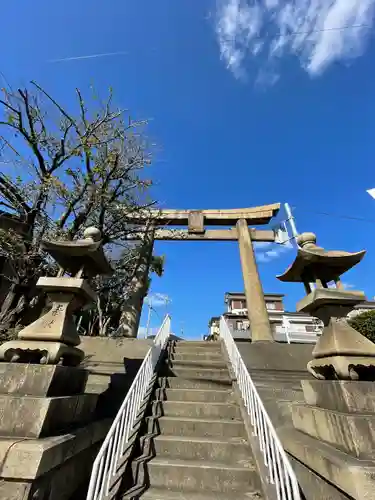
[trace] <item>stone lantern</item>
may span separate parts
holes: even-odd
[[[285,282],[300,282],[304,284],[307,295],[297,303],[297,311],[306,312],[319,318],[324,323],[324,329],[313,351],[313,359],[307,364],[307,369],[315,378],[322,379],[361,380],[375,380],[375,344],[353,329],[346,321],[347,314],[352,310],[354,306],[366,300],[365,294],[361,291],[348,291],[344,289],[340,280],[341,275],[359,263],[365,255],[365,251],[350,253],[342,251],[328,251],[316,245],[316,236],[312,233],[304,233],[297,237],[297,242],[300,247],[295,260],[283,275],[278,276],[279,280]],[[332,281],[335,286],[328,286]],[[311,287],[312,282],[315,286]]]
[[[103,252],[100,230],[90,227],[85,230],[84,239],[72,241],[42,241],[42,248],[58,263],[60,270],[57,277],[40,277],[36,285],[46,292],[52,303],[50,310],[19,332],[16,340],[4,343],[0,348],[0,360],[20,363],[61,364],[68,366],[78,366],[85,354],[78,347],[80,340],[73,316],[74,313],[87,304],[96,300],[96,295],[90,286],[89,279],[97,275],[106,275],[111,274],[112,270]]]

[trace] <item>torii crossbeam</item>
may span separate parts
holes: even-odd
[[[249,225],[266,225],[276,215],[280,207],[280,203],[270,205],[252,208],[239,209],[195,210],[153,210],[148,214],[148,218],[152,221],[152,225],[157,227],[164,226],[169,226],[169,227],[161,229],[157,228],[154,233],[154,240],[166,240],[171,241],[175,240],[212,241],[238,241],[238,232],[237,228],[215,230],[209,229],[205,229],[205,226],[236,226],[239,220],[244,220]],[[250,231],[252,241],[275,242],[275,233],[271,230],[260,230],[251,228]],[[130,223],[139,224],[144,220],[145,216],[141,214],[128,219]],[[129,239],[136,240],[142,238],[142,232],[140,231],[129,235]],[[174,229],[170,229],[171,226],[188,226],[188,230]]]
[[[275,242],[275,232],[271,230],[261,230],[249,227],[249,225],[266,225],[277,214],[280,208],[280,203],[262,206],[242,209],[198,210],[154,210],[145,214],[140,213],[128,218],[128,222],[138,225],[145,225],[145,231],[140,230],[129,235],[128,239],[132,240],[143,239],[146,234],[150,242],[150,249],[147,254],[149,259],[152,252],[153,240],[184,241],[239,241],[239,247],[247,306],[252,335],[252,341],[274,341],[271,330],[262,287],[259,276],[252,242]],[[231,229],[206,229],[206,226],[227,226]],[[187,226],[187,229],[176,229],[175,226]],[[145,284],[148,274],[148,268],[144,278]],[[150,225],[152,229],[150,238]],[[135,306],[133,305],[133,317]],[[145,264],[147,269],[146,259]]]

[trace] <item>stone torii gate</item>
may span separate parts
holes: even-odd
[[[251,225],[266,225],[276,215],[280,208],[280,204],[273,204],[259,207],[240,209],[206,210],[151,210],[151,228],[144,232],[140,231],[129,235],[128,240],[146,240],[138,272],[133,281],[133,296],[127,305],[123,315],[123,326],[125,335],[132,337],[137,335],[143,299],[147,291],[147,279],[154,240],[183,241],[239,241],[240,255],[249,321],[250,321],[253,341],[273,341],[273,336],[271,330],[262,287],[258,271],[252,242],[275,242],[275,234],[274,230],[261,230],[248,227]],[[145,219],[142,215],[137,215],[128,222],[143,225]],[[229,226],[229,229],[206,229],[205,226]],[[187,226],[187,229],[173,229],[169,226]]]

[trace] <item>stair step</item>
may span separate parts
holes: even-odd
[[[201,369],[201,368],[206,369],[217,369],[228,370],[227,365],[222,359],[214,360],[202,358],[201,357],[198,359],[192,355],[187,359],[172,359],[168,362],[166,361],[167,365],[173,368],[175,367]]]
[[[192,359],[199,360],[205,360],[220,361],[224,358],[220,351],[207,352],[201,349],[204,352],[197,352],[192,350],[187,352],[185,351],[177,351],[171,354],[172,360],[188,360]]]
[[[171,459],[177,459],[226,463],[232,466],[236,465],[240,466],[251,458],[251,450],[245,438],[218,439],[199,437],[185,436],[169,436],[161,435],[154,438],[154,444],[157,457]]]
[[[212,349],[221,349],[221,342],[219,341],[215,342],[197,341],[177,341],[175,345],[177,349],[184,348],[190,348],[195,349],[193,348],[201,347],[207,349],[207,350]]]
[[[170,367],[166,365],[161,368],[161,374],[165,376],[176,376],[184,378],[188,378],[193,379],[202,378],[215,380],[220,379],[229,379],[229,374],[228,369],[195,367],[187,366],[174,366]]]
[[[174,416],[194,418],[213,418],[230,420],[241,419],[240,407],[234,404],[220,403],[216,403],[176,401],[164,401],[159,403],[161,403],[163,414],[165,416]]]
[[[186,437],[199,436],[210,438],[218,438],[223,437],[227,438],[244,437],[246,436],[245,429],[243,422],[238,420],[213,419],[203,418],[198,419],[179,416],[163,416],[158,419],[159,428],[162,435],[178,435]]]
[[[111,381],[111,376],[108,374],[89,374],[87,379],[86,386],[97,385],[106,386],[108,387]]]
[[[300,390],[302,391],[302,388],[301,381],[296,379],[283,380],[281,379],[260,379],[254,378],[252,377],[253,382],[258,386],[256,387],[269,387],[282,388],[286,387],[291,389]]]
[[[144,493],[140,498],[143,500],[228,500],[228,495],[224,493],[198,492],[191,491],[187,492],[161,488],[152,487]],[[235,500],[262,500],[262,496],[260,492],[254,491],[256,492],[249,492],[236,494]]]
[[[106,386],[99,384],[87,384],[84,391],[86,393],[96,394],[100,394],[104,392],[108,389],[108,385]]]
[[[230,390],[219,390],[197,389],[174,389],[169,388],[164,391],[164,396],[167,401],[184,401],[207,402],[235,402],[234,392]]]
[[[300,371],[273,370],[254,370],[250,369],[249,371],[252,378],[255,379],[262,379],[285,380],[295,380],[312,379],[312,376],[308,372]]]
[[[156,457],[149,462],[147,466],[151,485],[157,487],[163,487],[187,491],[204,491],[230,493],[245,492],[249,490],[260,490],[260,481],[258,473],[254,465],[253,461],[244,462],[242,466],[229,466],[226,464],[196,461],[171,459],[171,460]]]
[[[304,397],[302,389],[296,390],[295,388],[285,387],[279,386],[281,387],[269,386],[267,387],[261,387],[257,386],[257,390],[262,400],[265,399],[283,400],[298,401],[304,401]]]
[[[222,356],[222,350],[221,345],[217,345],[219,346],[210,347],[194,346],[188,346],[178,347],[178,346],[171,350],[171,353],[174,354],[197,355],[218,355]]]
[[[207,378],[201,377],[197,378],[193,376],[193,373],[191,377],[159,377],[158,382],[161,387],[166,383],[167,387],[178,389],[211,389],[223,389],[225,388],[230,389],[232,386],[232,382],[228,375],[228,378],[217,379]]]

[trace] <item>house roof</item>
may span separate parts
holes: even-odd
[[[269,315],[271,319],[272,319],[284,316],[303,317],[312,317],[311,315],[306,313],[300,312],[278,311],[272,311]],[[248,319],[248,318],[247,314],[243,313],[237,314],[229,312],[225,312],[223,315],[227,317],[238,319]]]
[[[221,321],[220,320],[220,316],[213,316],[215,317],[211,317],[209,321],[209,326],[212,326],[213,322]]]
[[[245,293],[243,292],[226,292],[225,295],[225,300],[227,300],[229,298],[237,298],[235,297],[241,298],[245,298]],[[270,293],[265,293],[264,296],[266,298],[270,298],[272,297],[280,299],[284,297],[285,296],[284,294]]]
[[[369,301],[365,301],[358,304],[354,306],[354,309],[361,309],[365,308],[374,309],[375,307],[375,300],[371,300]]]

